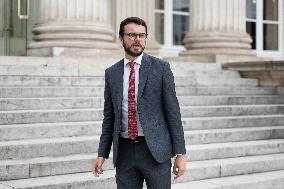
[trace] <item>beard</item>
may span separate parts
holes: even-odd
[[[139,44],[139,45],[141,49],[142,50],[136,51],[135,51],[131,49],[134,45],[133,43],[130,47],[126,47],[125,43],[122,44],[122,45],[124,48],[125,52],[129,55],[133,57],[137,57],[141,55],[145,48],[146,47],[144,47]]]

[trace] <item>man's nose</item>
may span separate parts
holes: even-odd
[[[137,35],[134,40],[136,42],[141,40],[141,37],[140,39],[138,35]]]

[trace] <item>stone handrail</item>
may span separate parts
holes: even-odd
[[[258,79],[260,87],[261,86],[284,86],[284,60],[280,60],[282,61],[262,61],[248,62],[244,62],[226,63],[222,65],[222,68],[226,70],[232,70],[239,71],[242,77],[247,78],[253,78]]]

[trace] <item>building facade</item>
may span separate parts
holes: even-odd
[[[69,55],[102,55],[111,52],[119,51],[118,31],[120,21],[129,16],[139,16],[146,20],[149,26],[149,36],[147,48],[148,52],[162,57],[169,56],[179,56],[184,57],[193,56],[220,55],[246,57],[258,56],[279,59],[284,58],[284,39],[283,35],[284,15],[284,2],[279,0],[154,0],[33,0],[0,0],[0,55],[15,55],[48,56]]]

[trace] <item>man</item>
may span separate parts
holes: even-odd
[[[185,156],[186,150],[179,106],[175,90],[174,77],[167,62],[143,53],[146,44],[147,32],[147,28],[146,24],[142,19],[135,17],[130,17],[122,21],[120,25],[119,37],[125,51],[125,58],[107,69],[105,73],[104,110],[104,116],[98,152],[98,156],[94,162],[93,167],[93,172],[96,177],[103,173],[102,166],[104,162],[109,156],[112,143],[113,143],[113,162],[116,169],[116,181],[118,189],[142,189],[144,179],[148,189],[171,189],[171,158],[176,155],[173,168],[173,172],[177,178],[184,174],[186,168],[185,161]]]

